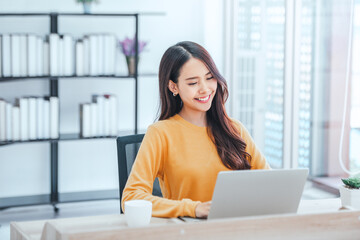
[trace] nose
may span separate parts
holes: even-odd
[[[209,92],[209,89],[206,79],[203,79],[199,81],[199,92],[200,94],[204,94]]]

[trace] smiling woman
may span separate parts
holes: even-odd
[[[172,217],[185,216],[206,218],[209,212],[217,175],[221,171],[252,169],[268,169],[269,167],[265,159],[256,146],[248,132],[241,123],[230,118],[227,114],[224,105],[228,96],[227,83],[218,70],[208,52],[201,46],[192,42],[181,42],[167,49],[162,58],[159,71],[159,83],[161,110],[159,121],[149,127],[140,148],[125,188],[123,194],[122,205],[126,201],[136,199],[143,199],[151,201],[153,205],[153,216],[162,217]],[[162,192],[163,198],[152,196],[153,181],[157,176]]]

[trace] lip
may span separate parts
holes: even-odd
[[[211,94],[208,95],[206,100],[200,100],[197,98],[195,98],[196,101],[200,103],[205,103],[209,102],[210,98],[211,98]],[[205,97],[200,97],[203,98]]]

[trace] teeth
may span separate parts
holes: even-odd
[[[210,97],[209,96],[202,98],[198,98],[198,100],[203,101],[205,101]]]

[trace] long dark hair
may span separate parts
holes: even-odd
[[[159,120],[164,120],[169,118],[180,112],[182,105],[182,101],[178,94],[175,98],[172,93],[168,88],[169,79],[177,83],[181,68],[190,58],[196,58],[203,62],[217,81],[217,89],[211,107],[207,112],[207,130],[208,134],[216,146],[218,153],[223,163],[227,168],[235,170],[246,169],[250,169],[251,156],[245,151],[246,144],[241,137],[239,132],[227,114],[224,105],[228,97],[228,90],[226,80],[222,77],[210,55],[203,47],[196,43],[188,41],[183,41],[167,49],[162,58],[159,69],[160,110],[160,115]]]

